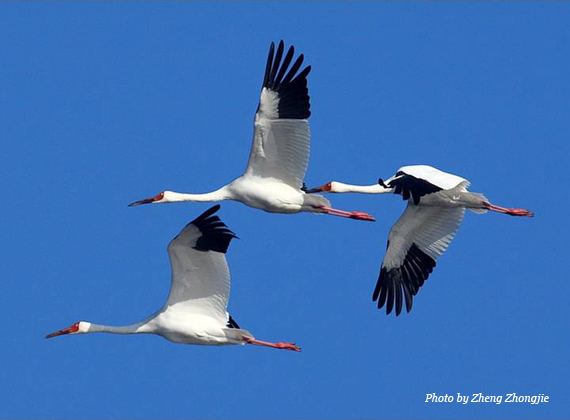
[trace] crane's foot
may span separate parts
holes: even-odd
[[[526,209],[512,208],[514,209],[508,209],[510,210],[506,213],[512,216],[517,216],[534,217],[534,213],[533,212]]]
[[[301,348],[294,343],[284,342],[279,342],[275,343],[263,341],[247,337],[244,337],[244,340],[247,344],[263,346],[273,348],[293,351],[300,352]]]
[[[370,221],[374,222],[375,220],[374,216],[364,212],[354,211],[350,213],[352,214],[351,215],[350,218],[358,220],[369,221]]]
[[[329,207],[323,206],[318,208],[323,212],[330,215],[342,217],[349,218],[357,220],[370,221],[374,222],[375,218],[371,215],[367,213],[358,211],[347,211],[336,209]]]
[[[533,217],[534,213],[526,209],[516,208],[507,208],[494,205],[490,203],[485,202],[484,205],[486,209],[497,212],[513,216],[526,217]]]
[[[277,342],[279,343],[275,343],[275,348],[281,349],[294,351],[299,352],[301,351],[301,348],[294,343],[284,342]]]

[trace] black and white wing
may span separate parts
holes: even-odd
[[[379,182],[380,184],[394,189],[394,193],[401,194],[404,200],[412,199],[415,204],[419,204],[421,197],[433,193],[454,188],[462,184],[465,188],[469,185],[469,181],[459,176],[444,172],[436,168],[426,165],[413,165],[400,168],[396,174],[384,183],[380,178]]]
[[[232,239],[237,237],[215,214],[221,206],[215,205],[186,226],[168,245],[168,250],[172,272],[171,288],[166,305],[188,313],[210,316],[225,324],[231,320],[226,311],[230,289],[230,276],[225,254]]]
[[[407,312],[411,311],[413,299],[435,266],[437,257],[443,254],[454,237],[464,215],[464,208],[419,206],[409,203],[405,211],[390,231],[387,248],[373,296],[373,300],[377,302],[379,309],[386,305],[386,313],[390,314],[394,307],[396,315],[400,314],[404,300]]]
[[[443,189],[427,181],[399,171],[393,180],[387,182],[387,186],[394,189],[394,194],[401,194],[403,199],[407,200],[411,198],[414,204],[419,204],[420,198],[426,195],[437,192]]]
[[[270,47],[260,99],[254,122],[254,135],[246,175],[277,179],[297,189],[301,188],[308,163],[310,148],[310,132],[308,120],[310,113],[310,107],[307,83],[307,76],[311,69],[310,65],[299,71],[303,61],[303,54],[299,55],[290,67],[294,54],[294,46],[290,47],[283,58],[284,44],[282,40],[278,45],[276,52],[273,42]]]

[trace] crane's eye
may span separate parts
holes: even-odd
[[[159,201],[163,199],[164,197],[164,192],[160,192],[160,193],[156,195],[153,199],[153,201]]]

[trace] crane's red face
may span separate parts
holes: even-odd
[[[130,203],[128,206],[133,207],[131,206],[136,206],[149,203],[160,202],[164,197],[164,192],[160,192],[160,193],[153,197],[148,198]]]
[[[332,182],[329,182],[319,187],[314,188],[306,190],[306,193],[310,193],[327,192],[331,192],[332,188]]]
[[[80,328],[80,322],[76,322],[68,328],[62,329],[47,335],[46,336],[45,338],[50,338],[62,335],[71,334],[79,332]]]

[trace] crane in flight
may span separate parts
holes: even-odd
[[[377,303],[379,309],[386,305],[386,314],[390,314],[395,307],[396,316],[401,313],[404,299],[407,312],[412,309],[413,296],[417,294],[436,265],[436,259],[443,254],[454,237],[464,216],[465,208],[477,213],[496,212],[514,216],[533,216],[531,210],[501,207],[490,203],[484,195],[467,191],[470,182],[463,178],[426,165],[413,165],[400,168],[394,176],[384,181],[380,178],[378,183],[370,185],[354,185],[333,181],[316,188],[307,189],[308,193],[318,192],[379,194],[392,193],[401,195],[408,204],[403,214],[390,230],[386,252],[372,297]]]
[[[245,173],[228,184],[214,191],[200,194],[191,194],[168,191],[163,191],[152,197],[132,202],[128,206],[135,206],[152,203],[157,204],[189,201],[204,202],[227,200],[235,200],[252,207],[275,213],[292,213],[305,212],[320,213],[366,221],[375,221],[374,217],[364,212],[339,210],[331,207],[331,203],[323,196],[306,194],[303,187],[303,181],[308,164],[310,148],[310,132],[308,119],[311,113],[307,83],[307,76],[312,68],[308,65],[300,71],[304,58],[303,53],[299,55],[290,67],[294,54],[294,46],[290,47],[284,57],[284,44],[281,40],[276,50],[273,42],[270,46],[259,103],[254,120],[254,133],[247,167]]]
[[[187,344],[210,345],[248,344],[295,351],[301,351],[295,343],[283,342],[274,343],[258,340],[248,331],[240,328],[236,321],[227,313],[227,307],[230,289],[230,276],[225,254],[232,239],[237,236],[215,214],[221,206],[215,205],[186,226],[168,245],[168,251],[172,272],[170,292],[166,304],[153,315],[140,322],[125,326],[107,326],[84,321],[78,321],[70,326],[47,335],[46,338],[69,334],[95,333],[134,334],[157,334],[172,342]]]

